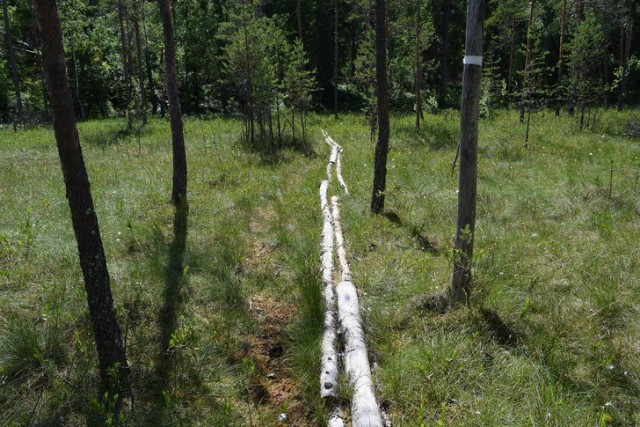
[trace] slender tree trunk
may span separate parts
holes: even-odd
[[[76,51],[74,46],[72,46],[72,57],[74,70],[75,84],[76,97],[80,114],[80,121],[84,121],[86,118],[85,112],[82,103],[80,93],[80,86],[78,66],[76,55]]]
[[[339,73],[338,52],[339,48],[338,9],[338,0],[334,0],[334,113],[336,120],[338,117],[338,81]]]
[[[151,100],[151,113],[156,114],[158,107],[158,99],[156,93],[155,85],[153,80],[153,76],[151,60],[151,51],[149,45],[146,27],[146,19],[145,6],[143,2],[141,10],[142,12],[142,20],[144,43],[144,50],[146,70],[146,76],[148,83],[148,91],[150,95]]]
[[[583,96],[578,96],[575,86],[574,86],[569,89],[568,109],[568,113],[572,118],[575,113],[575,107],[576,101],[579,97],[583,98]],[[576,17],[575,28],[583,21],[584,17],[584,11],[583,0],[577,0],[575,3],[575,13]],[[583,99],[579,102],[584,102]]]
[[[563,0],[562,12],[561,17],[560,33],[559,48],[559,54],[557,68],[558,68],[557,75],[557,83],[556,83],[558,94],[558,98],[556,101],[555,116],[559,117],[560,113],[561,99],[563,93],[562,86],[562,82],[564,67],[564,48],[565,36],[567,17],[567,0]]]
[[[512,34],[509,53],[508,75],[507,84],[508,93],[513,95],[513,67],[515,51],[515,39],[516,27],[515,16],[512,16],[511,26]]]
[[[442,51],[440,69],[440,82],[438,102],[441,108],[445,105],[448,85],[448,62],[449,40],[449,31],[451,8],[451,0],[444,0],[443,5],[444,9],[443,13],[442,32],[441,36],[442,38]]]
[[[17,125],[23,121],[23,106],[21,96],[19,75],[15,58],[11,28],[8,13],[8,7],[7,0],[3,0],[3,7],[5,30],[5,37],[8,53],[9,66],[11,70],[12,81],[16,98],[16,113],[14,117],[14,132],[17,131]]]
[[[121,44],[121,56],[125,81],[125,109],[128,120],[128,126],[131,130],[132,123],[129,111],[131,107],[132,95],[132,84],[131,73],[130,56],[127,39],[127,31],[125,23],[126,19],[126,12],[123,0],[118,0],[117,7]]]
[[[296,3],[296,14],[298,31],[298,35],[301,42],[303,42],[303,28],[302,17],[301,4],[301,0],[297,0]]]
[[[584,0],[577,0],[576,5],[576,13],[577,23],[581,22],[584,18]]]
[[[422,106],[422,93],[421,95],[422,81],[421,56],[421,41],[420,37],[421,29],[421,15],[420,11],[421,7],[421,0],[416,0],[416,38],[415,42],[416,46],[415,57],[415,85],[416,107],[416,130],[420,133],[420,123],[424,116]]]
[[[160,115],[164,120],[166,113],[166,109],[165,100],[161,93],[158,99],[160,110]],[[165,62],[165,57],[164,48],[162,48],[160,54],[160,62],[161,64]],[[165,85],[165,93],[166,91],[166,83]]]
[[[41,61],[39,61],[40,74],[42,87],[43,102],[45,118],[48,122],[50,119],[50,112],[48,98],[48,91],[46,82],[45,73],[43,65]]]
[[[138,107],[139,113],[142,113],[143,124],[147,125],[146,98],[146,94],[144,82],[144,71],[142,63],[142,45],[139,25],[140,15],[138,0],[133,0],[134,14],[134,29],[137,51],[138,85],[139,83],[140,97],[140,104]]]
[[[633,30],[633,21],[635,5],[635,0],[630,0],[628,4],[626,20],[623,20],[624,24],[624,28],[621,28],[621,38],[623,35],[624,45],[621,41],[622,52],[621,59],[622,74],[618,89],[618,94],[617,107],[618,111],[622,111],[624,106],[624,99],[628,78],[628,73],[629,59],[631,51],[631,46]]]
[[[163,30],[165,53],[165,77],[168,100],[171,125],[173,156],[173,176],[172,201],[176,206],[187,203],[187,168],[183,126],[177,81],[176,62],[176,49],[170,0],[158,0]]]
[[[609,63],[608,54],[610,42],[609,6],[610,7],[608,0],[603,0],[603,60],[602,58],[603,66],[603,85],[605,89],[603,92],[603,102],[605,107],[607,106],[609,101],[608,97],[609,75]]]
[[[76,123],[72,97],[65,63],[61,29],[55,0],[35,0],[35,12],[42,39],[44,66],[54,118],[54,128],[73,226],[78,246],[80,262],[83,273],[89,308],[97,349],[102,385],[112,396],[116,394],[121,398],[125,394],[129,394],[129,370],[120,330],[117,323],[110,286],[110,281],[97,218],[92,199],[89,181],[82,154]]]
[[[375,0],[376,28],[376,69],[377,93],[378,137],[375,150],[374,175],[371,207],[372,213],[380,213],[384,210],[384,206],[386,183],[387,161],[390,129],[389,108],[388,80],[387,71],[387,46],[386,23],[386,0]]]
[[[526,149],[530,149],[529,142],[530,127],[531,111],[531,105],[529,102],[527,105],[527,119],[525,137],[525,143],[524,145]]]
[[[456,235],[454,249],[454,260],[452,282],[449,292],[449,302],[451,306],[467,301],[471,290],[473,249],[474,240],[476,209],[477,174],[478,136],[479,103],[482,68],[477,59],[483,55],[483,23],[485,7],[485,0],[468,0],[467,15],[465,54],[460,129],[460,158],[458,204]]]
[[[530,86],[531,62],[532,36],[532,27],[535,8],[535,0],[530,0],[530,11],[528,20],[526,49],[524,73],[522,93],[522,101],[520,107],[520,122],[524,122],[525,108],[530,101]]]

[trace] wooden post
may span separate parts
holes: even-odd
[[[452,306],[468,300],[469,292],[471,287],[473,247],[475,226],[477,173],[478,131],[480,85],[482,70],[483,38],[483,23],[485,7],[485,0],[468,0],[463,83],[460,124],[460,158],[457,224],[454,251],[454,263],[452,283],[449,292],[449,302]]]

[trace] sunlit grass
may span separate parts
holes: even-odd
[[[427,117],[422,134],[415,134],[412,117],[393,117],[385,217],[369,214],[374,148],[364,119],[356,115],[309,117],[310,147],[282,149],[276,156],[264,157],[239,143],[240,122],[223,119],[187,119],[185,125],[189,172],[189,209],[184,253],[177,253],[171,190],[171,146],[168,122],[153,118],[139,133],[126,131],[125,120],[80,123],[80,133],[105,247],[119,322],[125,334],[136,405],[123,415],[130,426],[161,422],[165,425],[275,425],[281,412],[294,424],[323,424],[317,372],[322,308],[318,260],[321,226],[318,186],[324,175],[329,150],[319,133],[324,127],[343,148],[343,173],[351,194],[343,195],[336,183],[330,190],[341,197],[343,226],[355,283],[359,289],[379,400],[395,425],[635,425],[640,417],[640,294],[639,283],[640,140],[625,136],[625,123],[638,113],[598,112],[594,128],[580,133],[574,117],[533,114],[529,150],[524,148],[524,129],[515,112],[500,112],[481,122],[474,292],[470,307],[443,314],[418,311],[415,298],[449,286],[457,194],[457,176],[451,169],[457,138],[458,118],[454,111]],[[0,403],[0,424],[84,424],[100,410],[95,356],[81,275],[52,131],[45,128],[0,132],[0,204],[4,207],[0,220]],[[268,389],[286,381],[293,386],[280,401]],[[285,349],[271,355],[266,339],[277,340]],[[275,332],[265,307],[279,313]],[[179,257],[182,272],[167,268]]]

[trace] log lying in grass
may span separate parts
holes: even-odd
[[[330,160],[327,171],[330,172],[330,166],[332,163],[332,159],[334,159],[334,150],[338,149],[336,155],[334,162],[336,166],[336,174],[338,181],[340,185],[343,189],[346,194],[350,194],[347,187],[342,175],[341,154],[343,150],[342,147],[333,140],[325,130],[321,130],[325,138],[325,142],[333,148],[331,153]]]
[[[338,303],[338,315],[342,330],[345,345],[344,354],[345,369],[352,392],[351,415],[353,427],[381,427],[382,423],[379,410],[373,390],[373,384],[359,308],[357,293],[352,281],[344,281],[339,283],[337,287]]]
[[[321,346],[321,398],[337,399],[338,365],[336,346],[336,292],[338,301],[337,306],[337,315],[344,339],[344,354],[345,368],[352,393],[351,417],[353,427],[382,427],[380,412],[373,392],[374,388],[363,331],[356,289],[352,281],[340,221],[338,198],[333,196],[329,205],[327,194],[330,183],[332,166],[336,164],[336,173],[341,186],[348,195],[348,190],[341,174],[340,154],[343,149],[323,130],[326,143],[332,148],[327,170],[327,179],[322,181],[320,188],[320,198],[324,221],[323,225],[321,257],[325,304],[326,308],[324,322],[325,329]],[[343,427],[344,423],[341,410],[335,399],[328,421],[329,427]],[[334,271],[333,252],[336,250],[341,269],[341,281],[335,291],[333,287]]]
[[[329,426],[327,427],[344,427],[345,425],[343,417],[342,410],[336,405],[329,417],[327,425]]]
[[[331,212],[327,197],[327,190],[329,186],[329,180],[323,180],[320,187],[320,193],[321,207],[324,219],[323,224],[321,253],[323,293],[325,303],[324,330],[321,346],[321,370],[320,381],[322,398],[337,397],[338,387],[338,357],[336,349],[336,308],[335,295],[333,283],[333,273],[334,231]]]
[[[349,194],[349,192],[345,182],[342,176],[341,155],[339,154],[337,158],[336,165],[336,173],[338,181],[340,185],[343,189],[345,193],[345,194]],[[340,148],[339,153],[341,153],[342,149],[341,150]]]
[[[330,181],[332,176],[331,171],[332,167],[337,163],[337,161],[339,154],[339,147],[335,146],[331,146],[331,152],[329,161],[327,165],[327,180]],[[325,141],[327,142],[326,138]]]
[[[344,350],[344,361],[345,369],[352,392],[352,423],[354,427],[373,427],[382,426],[380,413],[373,390],[373,384],[367,350],[365,341],[356,289],[351,279],[350,269],[347,260],[343,234],[340,223],[340,216],[338,198],[334,196],[332,200],[332,212],[334,231],[336,242],[336,248],[342,271],[342,280],[338,285],[336,289],[338,300],[338,317],[341,327],[345,349]]]
[[[347,259],[343,235],[340,222],[340,215],[338,203],[339,201],[338,197],[333,196],[331,200],[331,211],[333,223],[336,245],[336,250],[340,264],[342,275],[341,281],[351,281],[351,274],[349,265]]]

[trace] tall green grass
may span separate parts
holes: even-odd
[[[449,286],[458,176],[450,170],[457,142],[458,116],[452,112],[427,117],[420,135],[414,131],[412,117],[394,116],[388,167],[386,215],[369,214],[374,149],[365,120],[357,115],[309,117],[309,146],[285,148],[267,157],[240,144],[240,122],[223,119],[186,119],[185,124],[189,174],[189,212],[181,232],[170,199],[171,151],[169,123],[155,118],[138,132],[127,132],[124,119],[80,123],[80,133],[105,246],[119,322],[123,330],[132,371],[134,405],[115,421],[130,425],[276,425],[282,412],[293,425],[323,425],[325,408],[319,398],[318,361],[323,309],[318,259],[321,227],[318,187],[324,175],[329,150],[319,132],[325,128],[343,148],[343,173],[351,194],[343,195],[336,183],[330,190],[341,197],[343,226],[354,279],[359,290],[379,401],[395,425],[635,425],[640,417],[640,337],[638,241],[640,140],[624,134],[637,113],[597,112],[594,126],[579,133],[576,118],[543,113],[533,114],[529,150],[524,148],[524,127],[513,112],[500,112],[481,122],[474,293],[469,307],[442,314],[418,310],[416,299]],[[0,298],[0,425],[52,424],[83,425],[108,412],[98,393],[96,359],[83,286],[52,132],[44,127],[0,134]],[[282,313],[274,332],[260,302]],[[265,339],[284,349],[269,354]],[[279,385],[289,391],[280,397],[269,394]]]

